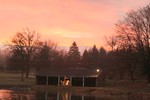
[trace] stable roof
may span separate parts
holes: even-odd
[[[37,71],[36,75],[39,76],[58,76],[62,77],[60,76],[64,77],[62,76],[75,77],[98,77],[100,73],[101,72],[97,72],[97,69],[93,69],[83,68],[48,68],[50,69],[45,68],[41,68],[41,69]]]

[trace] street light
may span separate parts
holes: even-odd
[[[101,71],[98,69],[96,69],[96,72],[99,73]]]

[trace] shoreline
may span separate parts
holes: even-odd
[[[93,94],[97,92],[100,94],[107,94],[116,95],[114,94],[118,95],[117,94],[119,95],[131,93],[146,93],[150,94],[150,88],[147,88],[147,90],[143,91],[140,89],[144,89],[147,87],[143,88],[129,88],[131,89],[124,87],[82,87],[66,86],[57,86],[53,85],[55,86],[50,85],[46,86],[47,85],[7,85],[9,84],[5,85],[0,84],[0,89],[13,89],[15,88],[17,90],[21,90],[25,89],[23,90],[39,91],[55,91],[53,92],[61,91],[65,91],[77,93],[88,93]]]
[[[20,73],[1,72],[0,75],[0,89],[7,89],[17,91],[42,91],[59,92],[57,91],[64,92],[71,92],[71,93],[79,95],[79,94],[88,95],[122,95],[139,94],[145,95],[150,95],[150,86],[148,86],[146,81],[144,80],[138,80],[134,82],[133,82],[130,80],[118,80],[120,81],[112,80],[107,80],[104,82],[100,82],[99,87],[84,87],[66,86],[55,86],[47,85],[49,86],[43,85],[36,85],[36,81],[35,77],[33,77],[25,78],[24,82],[21,82],[20,79]]]
[[[79,87],[63,86],[54,86],[48,85],[50,86],[38,85],[0,85],[0,90],[3,89],[1,90],[5,89],[14,91],[27,92],[41,92],[46,93],[44,92],[53,93],[59,93],[57,92],[64,93],[70,93],[74,95],[83,96],[90,96],[101,97],[106,96],[110,97],[117,96],[127,96],[135,98],[139,97],[142,98],[150,98],[150,89],[149,87],[147,91],[138,91],[142,89],[138,88],[136,89],[130,88],[131,89],[124,87]]]

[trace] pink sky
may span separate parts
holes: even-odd
[[[76,41],[79,46],[93,46],[95,43],[98,47],[106,45],[104,36],[109,36],[113,34],[114,34],[114,28],[115,28],[114,24],[125,15],[126,12],[132,9],[135,10],[140,7],[146,6],[146,5],[150,3],[150,1],[148,0],[0,0],[0,44],[4,43],[5,41],[9,41],[12,36],[17,32],[22,30],[23,28],[27,27],[32,30],[36,30],[37,32],[41,34],[41,38],[47,40],[51,40],[56,42],[61,46],[70,46],[73,41]]]

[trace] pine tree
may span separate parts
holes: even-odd
[[[107,56],[106,55],[106,51],[102,46],[99,51],[101,57]]]
[[[84,50],[81,60],[81,66],[85,68],[89,68],[90,64],[89,61],[90,63],[89,53],[85,48],[85,52]]]
[[[50,65],[50,50],[51,50],[46,43],[43,45],[42,45],[39,51],[39,53],[38,51],[36,55],[35,56],[35,61],[36,59],[35,63],[37,70],[41,70],[39,69],[43,67],[46,68],[48,68]]]
[[[81,58],[80,54],[79,49],[76,43],[77,42],[73,42],[71,46],[70,45],[70,49],[68,53],[68,58],[67,56],[68,60],[67,58],[68,67],[75,67],[75,68],[79,67],[80,63],[80,56]]]
[[[106,51],[102,46],[99,50],[99,66],[104,70],[106,66],[107,60],[106,62],[106,58],[107,54]]]
[[[91,60],[91,66],[92,68],[96,68],[100,65],[98,64],[99,62],[99,52],[96,46],[97,45],[94,45],[90,52]]]
[[[54,60],[54,56],[56,56],[56,51],[57,53],[56,49],[56,45],[54,43],[47,41],[49,42],[41,42],[41,45],[39,47],[39,51],[37,52],[36,53],[34,57],[34,66],[38,69],[36,70],[40,70],[42,68],[48,68],[52,67],[50,68],[54,67],[53,64]]]

